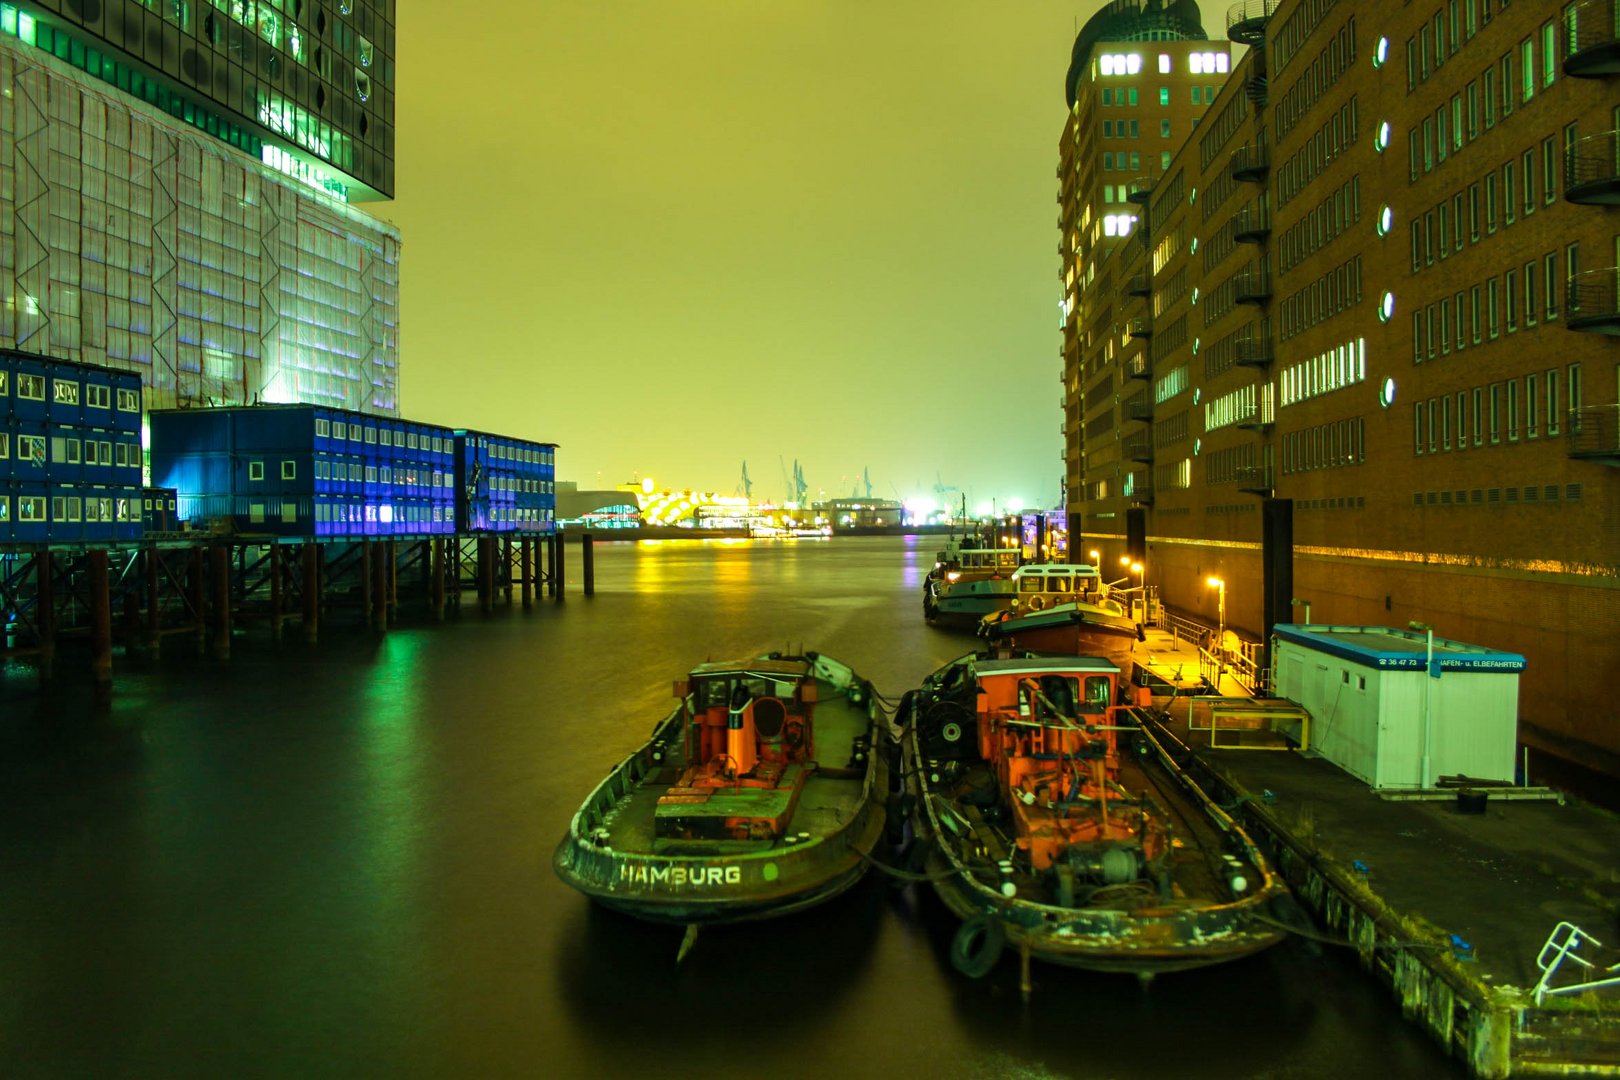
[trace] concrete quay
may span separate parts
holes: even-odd
[[[1286,704],[1267,705],[1193,643],[1152,628],[1135,652],[1138,675],[1151,674],[1163,737],[1182,751],[1186,768],[1268,846],[1281,873],[1330,939],[1356,950],[1364,969],[1399,998],[1404,1013],[1478,1076],[1620,1076],[1620,966],[1620,919],[1620,817],[1549,789],[1490,787],[1459,799],[1457,788],[1383,795],[1308,748],[1309,728],[1290,721]],[[1555,966],[1554,930],[1567,922],[1590,938]],[[1616,983],[1566,995],[1556,989],[1605,978]],[[1184,696],[1198,684],[1201,670],[1220,696]]]

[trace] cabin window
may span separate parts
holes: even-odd
[[[1110,704],[1110,680],[1105,676],[1090,676],[1085,679],[1085,701],[1084,712],[1098,712],[1105,711]]]
[[[1041,581],[1038,577],[1032,576],[1021,578],[1020,587],[1021,592],[1033,593],[1041,591]]]
[[[1053,592],[1068,592],[1070,587],[1068,576],[1055,576],[1048,578],[1048,591]]]

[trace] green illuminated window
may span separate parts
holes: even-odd
[[[1168,87],[1161,87],[1159,91],[1159,102],[1161,106],[1168,106],[1170,103],[1170,91]]]

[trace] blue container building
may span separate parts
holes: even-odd
[[[455,434],[455,506],[458,532],[483,532],[541,534],[555,532],[555,443],[541,443],[471,430],[458,430]]]
[[[10,350],[0,350],[0,543],[81,543],[139,539],[141,534],[140,489],[142,480],[140,375]]]
[[[150,416],[152,475],[155,486],[177,488],[179,519],[197,528],[210,528],[227,519],[238,533],[312,537],[391,536],[448,534],[454,531],[453,463],[455,434],[447,428],[308,404],[155,411]]]

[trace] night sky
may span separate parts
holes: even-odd
[[[649,474],[662,486],[734,492],[746,459],[757,498],[782,498],[785,472],[799,460],[812,495],[850,496],[868,468],[876,497],[936,497],[936,484],[964,489],[972,503],[1055,504],[1062,472],[1056,152],[1065,116],[1063,81],[1077,25],[1100,5],[1049,0],[759,0],[603,3],[598,0],[495,0],[446,10],[400,4],[396,201],[367,207],[402,230],[401,404],[404,416],[558,442],[559,478],[604,488]]]

